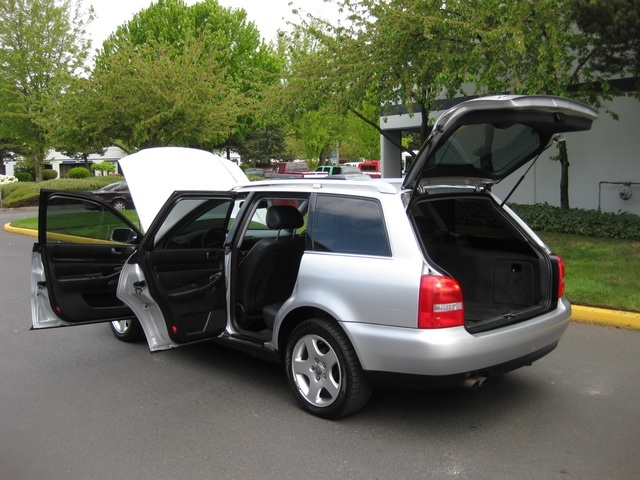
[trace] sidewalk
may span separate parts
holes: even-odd
[[[572,321],[582,322],[623,329],[640,330],[640,313],[610,310],[599,308],[572,305]],[[7,222],[4,226],[5,231],[26,235],[37,236],[37,231],[34,230],[12,227]]]

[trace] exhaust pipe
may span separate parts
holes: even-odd
[[[470,376],[463,382],[462,387],[466,389],[473,390],[477,389],[482,387],[487,378],[486,376],[476,374]]]

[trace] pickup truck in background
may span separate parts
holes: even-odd
[[[380,161],[378,160],[372,160],[368,161],[359,162],[358,167],[361,172],[367,174],[373,178],[381,178]]]
[[[327,172],[310,171],[308,165],[304,162],[279,162],[269,171],[265,172],[265,179],[280,179],[303,178],[322,178],[328,176]]]

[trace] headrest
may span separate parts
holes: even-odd
[[[298,229],[304,225],[304,220],[302,215],[298,209],[292,206],[272,206],[267,210],[266,221],[268,228],[273,229]]]

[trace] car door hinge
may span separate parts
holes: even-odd
[[[146,281],[137,281],[133,283],[133,286],[136,294],[142,294],[143,289],[146,287]]]
[[[46,288],[46,281],[38,281],[37,284],[38,287],[41,288]]]

